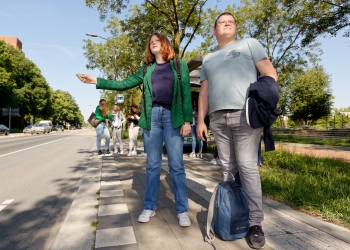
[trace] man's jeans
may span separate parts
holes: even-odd
[[[248,206],[250,210],[250,226],[256,225],[260,226],[264,218],[262,207],[262,195],[259,171],[257,164],[258,146],[261,134],[263,128],[252,129],[247,123],[245,110],[233,112],[218,111],[210,114],[210,128],[213,133],[218,150],[219,156],[223,167],[224,177],[227,180],[233,179],[229,172],[234,175],[239,171],[242,186],[247,195],[248,201]]]
[[[104,148],[105,150],[109,149],[110,136],[108,128],[105,122],[101,122],[96,128],[96,142],[97,150],[101,150],[101,144],[102,134],[104,135],[106,142],[105,140],[105,144]]]
[[[162,155],[163,137],[164,139],[168,157],[168,163],[175,199],[175,206],[177,213],[182,213],[188,211],[188,199],[186,183],[186,176],[183,161],[183,139],[180,133],[180,128],[174,129],[171,120],[171,111],[160,106],[152,107],[151,126],[151,130],[144,129],[144,138],[147,150],[146,184],[144,199],[144,209],[151,210],[157,210],[158,195],[160,180],[160,175],[162,160]]]

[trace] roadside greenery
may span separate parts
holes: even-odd
[[[12,120],[12,128],[23,129],[26,121],[34,123],[44,119],[49,119],[55,123],[64,121],[75,125],[83,123],[83,117],[73,97],[67,92],[59,90],[53,90],[43,76],[39,68],[32,61],[25,57],[24,53],[20,50],[0,40],[0,108],[19,108],[20,118],[16,117]]]
[[[300,136],[286,135],[285,136],[281,135],[274,135],[274,140],[277,142],[288,142],[295,143],[314,144],[320,145],[337,146],[341,146],[350,147],[350,139],[329,139],[313,138],[309,138]]]
[[[350,163],[339,160],[324,158],[318,158],[292,153],[279,149],[279,150],[262,154],[263,160],[263,164],[260,170],[262,185],[262,189],[264,194],[278,201],[282,202],[291,206],[295,209],[301,210],[335,223],[343,225],[350,229]]]

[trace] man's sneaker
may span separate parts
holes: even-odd
[[[193,152],[189,154],[189,157],[196,157],[196,156],[195,152]]]
[[[199,153],[195,156],[198,158],[202,159],[203,157],[202,158],[202,153]]]
[[[133,151],[132,150],[131,155],[137,155],[137,151]]]
[[[111,154],[111,153],[108,148],[105,152],[105,154]]]
[[[218,165],[222,165],[222,163],[220,159],[218,159],[216,160],[217,164]]]
[[[254,225],[256,226],[249,227],[249,230],[246,236],[246,240],[248,244],[251,248],[258,249],[264,248],[265,244],[265,240],[264,233],[262,230],[262,227],[260,226]]]
[[[127,155],[128,157],[132,155],[132,152],[130,150],[129,153]]]
[[[139,156],[145,156],[146,158],[147,154],[148,153],[143,152],[138,155]]]
[[[150,217],[152,217],[156,215],[156,212],[153,210],[148,210],[144,209],[140,216],[139,215],[138,221],[144,223],[149,221],[150,219]]]
[[[185,227],[191,226],[191,222],[188,216],[188,213],[186,212],[181,213],[177,214],[177,218],[178,216],[180,226]]]
[[[119,154],[124,154],[123,150],[121,150]]]
[[[103,154],[101,150],[100,149],[98,152],[98,156],[104,155]]]

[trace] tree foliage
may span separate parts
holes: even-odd
[[[330,85],[330,76],[325,73],[324,69],[320,66],[316,66],[308,69],[304,72],[300,72],[296,77],[292,86],[291,85],[290,111],[292,115],[290,116],[293,121],[303,120],[306,123],[316,121],[316,120],[329,115],[333,97],[331,92]]]
[[[135,5],[131,10],[132,14],[130,18],[122,22],[123,26],[123,30],[129,33],[133,37],[133,41],[137,41],[144,45],[145,38],[151,33],[156,30],[168,36],[172,42],[177,56],[182,57],[187,47],[191,42],[197,32],[200,28],[204,6],[208,0],[146,0],[141,6]],[[128,0],[85,0],[87,6],[95,8],[99,11],[101,20],[103,20],[107,17],[109,13],[114,13],[118,14],[126,7],[129,2]],[[186,42],[182,49],[182,53],[180,56],[180,46],[182,42]]]
[[[339,31],[344,31],[343,37],[350,37],[350,0],[303,0],[302,1],[306,7],[307,5],[307,9],[316,11],[317,15],[313,17],[310,21],[308,26],[305,32],[305,36],[302,41],[302,45],[306,45],[312,42],[319,36],[325,34],[329,34],[333,36],[337,35]],[[288,9],[292,9],[294,5],[302,0],[290,0],[285,0],[285,3],[288,7]]]
[[[17,49],[1,40],[0,41],[0,107],[6,107],[19,108],[22,121],[22,127],[25,122],[25,117],[32,117],[34,123],[37,118],[44,119],[49,119],[55,111],[55,107],[54,102],[59,101],[57,96],[53,96],[54,92],[42,75],[40,69],[35,64],[35,63],[25,57],[21,50]],[[75,104],[78,111],[74,113],[79,117],[79,121],[84,121],[77,105]]]

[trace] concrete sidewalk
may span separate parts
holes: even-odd
[[[85,174],[75,199],[60,231],[56,238],[52,249],[98,249],[103,250],[122,249],[163,249],[184,249],[199,250],[214,249],[208,244],[203,241],[205,231],[208,203],[213,190],[221,178],[218,166],[210,165],[207,160],[191,158],[184,154],[184,161],[186,169],[189,204],[190,209],[189,216],[192,222],[192,227],[184,228],[179,226],[176,214],[170,176],[168,172],[167,159],[163,158],[157,214],[147,223],[140,223],[136,220],[143,209],[142,202],[145,184],[145,175],[146,157],[118,155],[98,157],[95,154]],[[350,231],[346,229],[293,210],[285,205],[264,197],[263,202],[265,217],[263,224],[267,244],[264,249],[350,249]],[[226,242],[217,238],[213,241],[217,249],[250,249],[244,239]],[[98,223],[94,236],[94,228],[89,224],[97,219]],[[98,209],[93,207],[98,204]]]

